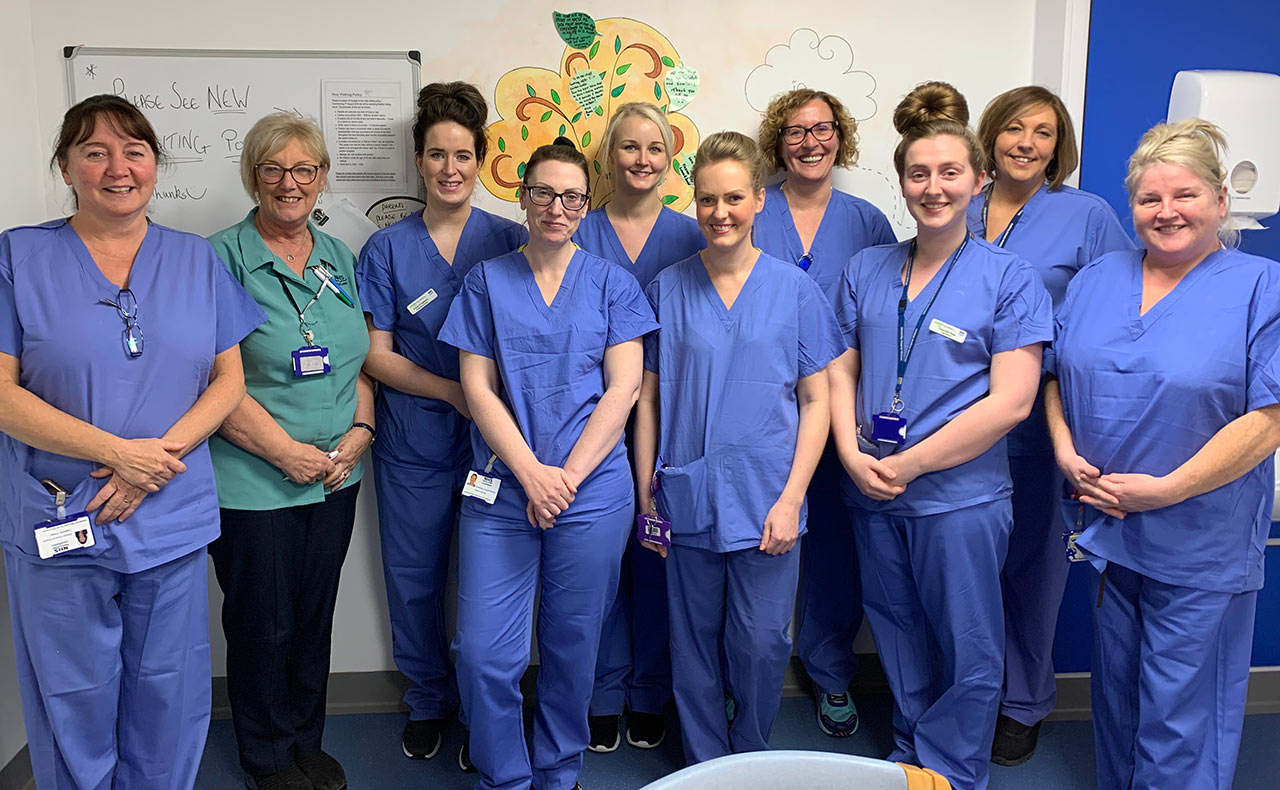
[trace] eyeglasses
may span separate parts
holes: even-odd
[[[804,271],[808,271],[814,261],[813,253],[809,252],[800,257],[797,261],[797,266]]]
[[[125,328],[122,334],[123,343],[127,354],[131,358],[137,358],[143,354],[144,342],[144,335],[137,322],[138,308],[136,299],[131,290],[126,288],[119,291],[116,301],[104,298],[99,299],[99,303],[106,304],[116,308],[125,323]]]
[[[568,211],[576,211],[582,209],[588,202],[589,194],[572,190],[563,192],[556,192],[547,186],[531,186],[525,185],[525,193],[531,202],[538,206],[545,207],[550,206],[558,197],[564,209]]]
[[[816,141],[825,142],[833,137],[837,128],[834,121],[824,121],[809,127],[797,126],[782,127],[781,136],[788,145],[798,145],[802,143],[807,135],[811,134]]]
[[[320,166],[309,164],[300,164],[289,168],[285,168],[273,163],[261,163],[255,168],[260,181],[265,184],[275,184],[280,182],[286,173],[291,175],[296,184],[307,185],[315,181],[320,171]]]

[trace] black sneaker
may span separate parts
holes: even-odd
[[[295,764],[311,783],[315,790],[346,790],[348,785],[344,770],[338,761],[323,751],[319,751],[296,759]]]
[[[642,749],[652,749],[658,747],[665,738],[665,720],[662,714],[647,713],[631,711],[627,717],[626,739],[629,745]]]
[[[993,743],[991,761],[998,765],[1011,767],[1019,765],[1032,758],[1037,746],[1040,721],[1029,727],[1007,716],[999,715],[997,721]]]
[[[469,732],[464,733],[464,739],[458,757],[458,767],[465,773],[475,773],[476,769],[470,758],[469,745]]]
[[[314,785],[295,763],[285,770],[274,774],[255,777],[246,777],[246,789],[251,790],[313,790]]]
[[[621,740],[619,732],[619,715],[607,715],[605,716],[589,716],[588,720],[590,733],[588,749],[593,752],[600,753],[609,753],[614,751],[619,747]]]
[[[440,748],[442,741],[443,720],[439,719],[418,720],[409,720],[405,725],[402,736],[402,752],[408,758],[418,760],[425,760],[433,758]]]

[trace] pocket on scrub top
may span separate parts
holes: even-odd
[[[37,524],[57,519],[57,508],[54,498],[36,478],[24,472],[16,474],[15,485],[18,503],[14,540],[19,551],[34,558],[39,558],[39,551],[35,541],[34,530]],[[65,504],[65,513],[69,517],[84,510],[104,482],[87,475],[69,492]],[[76,550],[60,556],[79,559],[98,557],[107,552],[112,544],[110,525],[99,525],[94,522],[93,527],[94,545]],[[56,562],[58,558],[53,558],[48,562]],[[91,521],[96,514],[90,514]]]
[[[707,463],[705,457],[678,467],[659,467],[655,472],[660,482],[655,498],[659,513],[672,523],[672,535],[689,536],[707,533],[712,527],[707,487]]]

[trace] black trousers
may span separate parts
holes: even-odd
[[[224,598],[222,622],[227,644],[227,673],[228,691],[241,766],[250,776],[265,776],[285,770],[300,756],[320,751],[324,724],[334,611],[341,568],[352,536],[358,487],[358,483],[329,495],[324,502],[266,511],[221,509],[222,533],[208,548]]]

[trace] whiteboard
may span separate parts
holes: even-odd
[[[419,84],[418,52],[354,52],[138,49],[67,47],[64,52],[71,105],[94,94],[109,93],[126,97],[150,119],[170,160],[161,170],[148,215],[162,224],[206,236],[241,220],[252,204],[239,179],[240,154],[245,134],[262,116],[281,110],[319,121],[332,161],[327,188],[317,207],[342,219],[327,227],[356,250],[377,226],[361,216],[383,201],[420,195],[422,182],[413,166],[412,127]]]

